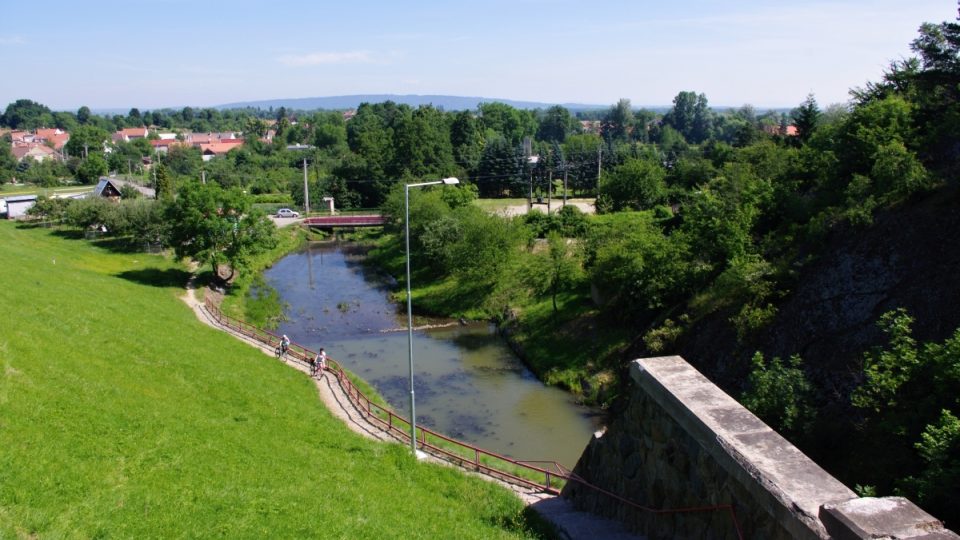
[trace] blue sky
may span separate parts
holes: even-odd
[[[76,110],[80,105],[102,108],[205,106],[249,100],[377,93],[443,94],[540,101],[609,104],[628,97],[634,105],[668,105],[680,90],[704,92],[712,105],[796,106],[812,91],[822,106],[848,100],[848,89],[878,78],[890,61],[909,55],[909,45],[921,23],[957,19],[956,0],[713,1],[513,0],[403,2],[355,0],[341,2],[266,0],[123,0],[45,1],[3,0],[0,9],[0,108],[17,98],[29,98],[59,110]]]

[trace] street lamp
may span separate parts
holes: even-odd
[[[441,180],[405,185],[405,234],[406,256],[406,286],[408,329],[408,353],[409,375],[411,447],[414,456],[417,456],[416,441],[416,431],[415,398],[413,372],[413,326],[412,313],[410,239],[409,214],[409,188],[441,184],[448,185],[454,185],[459,184],[459,180],[453,176]]]

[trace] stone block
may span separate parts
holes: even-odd
[[[941,522],[927,513],[905,498],[899,497],[890,497],[878,498],[865,497],[835,503],[825,504],[820,508],[820,517],[831,537],[841,540],[853,540],[881,538],[902,539],[960,539],[958,535],[944,528]]]

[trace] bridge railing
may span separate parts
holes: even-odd
[[[553,470],[508,457],[444,435],[424,427],[417,426],[417,446],[424,451],[465,468],[490,475],[500,479],[557,494],[570,477],[559,465],[553,462],[536,462],[553,466]],[[410,423],[407,418],[372,400],[361,391],[338,362],[328,358],[327,370],[335,376],[339,384],[354,406],[368,421],[401,440],[410,443]],[[205,306],[208,312],[222,325],[273,348],[279,346],[281,336],[225,314],[206,297]],[[316,352],[292,342],[287,355],[306,365],[316,356]]]

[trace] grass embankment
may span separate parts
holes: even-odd
[[[283,306],[278,293],[266,284],[262,277],[262,272],[284,256],[302,246],[309,238],[310,232],[300,226],[290,226],[278,229],[277,235],[278,243],[273,249],[255,256],[249,263],[249,270],[234,282],[223,298],[220,307],[224,313],[263,328],[275,328],[282,316]],[[206,269],[201,281],[208,282],[212,277],[212,271]]]
[[[481,538],[529,536],[522,504],[508,491],[448,468],[416,463],[403,446],[374,443],[356,436],[322,406],[309,379],[225,334],[200,324],[177,297],[188,274],[179,267],[156,256],[111,251],[41,229],[22,229],[0,222],[0,305],[5,306],[4,331],[0,337],[0,537],[211,537],[466,537]]]

